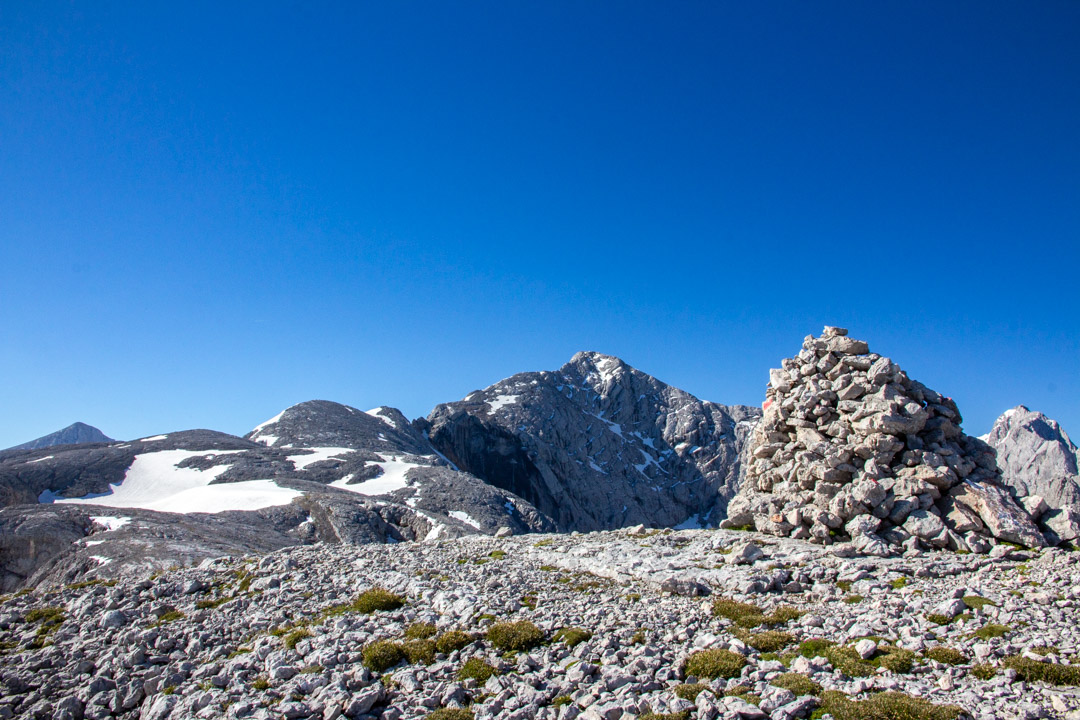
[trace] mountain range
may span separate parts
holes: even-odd
[[[121,443],[81,424],[0,453],[0,592],[47,582],[116,576],[133,569],[196,563],[208,557],[272,550],[296,544],[431,541],[471,534],[591,531],[641,525],[652,527],[714,527],[727,516],[727,505],[739,489],[753,431],[762,414],[760,408],[703,401],[607,355],[582,351],[556,371],[521,373],[434,408],[428,416],[411,421],[391,406],[365,411],[321,399],[293,405],[241,437],[208,430],[186,430]],[[1002,415],[985,441],[997,451],[1006,483],[1020,496],[1040,494],[1051,508],[1078,506],[1077,449],[1055,422],[1019,407]]]

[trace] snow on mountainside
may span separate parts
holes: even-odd
[[[9,589],[47,576],[68,581],[87,572],[114,574],[156,558],[167,567],[181,557],[190,559],[309,542],[389,542],[446,538],[479,532],[490,534],[505,526],[518,533],[552,528],[528,501],[451,468],[397,410],[386,408],[373,415],[335,403],[315,401],[291,407],[250,433],[264,442],[203,430],[176,432],[130,442],[6,452],[0,459],[0,532],[14,551],[0,558],[0,588]],[[92,517],[114,517],[127,526],[105,530]],[[167,524],[168,544],[156,539]]]
[[[1061,508],[1068,505],[1080,510],[1080,472],[1078,468],[1080,457],[1077,447],[1058,423],[1039,412],[1034,412],[1021,405],[1004,412],[995,422],[989,434],[983,439],[996,450],[998,465],[1003,474],[1003,480],[1021,497],[1035,495],[1041,496],[1051,508]]]
[[[583,351],[557,371],[520,373],[456,402],[439,405],[426,419],[415,423],[426,431],[434,447],[461,469],[526,498],[564,530],[590,530],[635,525],[692,527],[717,524],[737,488],[742,444],[760,413],[756,408],[719,405],[703,401],[635,369],[615,357]]]
[[[6,450],[18,450],[37,449],[61,445],[112,442],[112,439],[108,437],[97,428],[80,422],[77,422],[60,430],[19,445],[14,446]]]

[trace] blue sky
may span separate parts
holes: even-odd
[[[41,1],[0,5],[0,448],[81,420],[121,439],[201,426],[240,434],[292,403],[319,397],[366,408],[389,403],[415,417],[517,371],[557,368],[579,349],[605,351],[707,400],[760,404],[768,371],[826,323],[844,325],[923,382],[959,401],[969,433],[983,433],[1002,410],[1023,402],[1080,434],[1080,131],[1080,4],[1075,2],[587,3],[572,2],[144,4]]]

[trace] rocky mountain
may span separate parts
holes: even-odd
[[[1035,547],[1047,543],[1034,521],[1041,513],[1020,506],[1003,484],[992,447],[963,433],[961,415],[954,401],[908,377],[893,360],[870,352],[867,343],[848,337],[845,329],[826,327],[822,337],[807,336],[800,353],[770,372],[763,419],[755,431],[749,452],[752,459],[738,497],[730,504],[727,527],[751,523],[760,531],[830,544],[838,537],[849,537],[862,552],[881,556],[926,545],[983,553],[998,539]]]
[[[36,449],[60,445],[112,442],[112,439],[108,437],[97,428],[81,422],[77,422],[60,430],[8,449],[13,450]]]
[[[1039,412],[1034,412],[1021,405],[1006,411],[997,419],[988,435],[983,438],[997,453],[997,462],[1005,482],[1020,496],[1041,496],[1049,507],[1057,509],[1068,505],[1080,509],[1080,480],[1078,466],[1078,449],[1058,423]]]
[[[653,527],[714,525],[723,518],[728,500],[736,493],[740,472],[740,452],[760,411],[753,407],[717,405],[665,384],[614,357],[592,352],[580,352],[558,371],[520,373],[458,401],[437,406],[427,418],[415,424],[426,433],[432,445],[458,468],[529,501],[561,529],[583,531],[643,524]]]
[[[103,443],[7,452],[0,459],[0,584],[6,590],[48,578],[65,581],[84,576],[114,577],[137,567],[195,561],[204,557],[313,542],[390,542],[451,537],[469,533],[522,532],[550,529],[552,525],[525,500],[452,468],[396,410],[382,408],[370,414],[335,403],[315,401],[294,406],[250,433],[253,440],[205,430],[184,431],[123,443]]]

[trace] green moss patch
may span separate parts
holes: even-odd
[[[538,646],[544,641],[544,634],[536,625],[528,621],[520,621],[516,622],[506,622],[493,624],[487,631],[487,639],[499,650],[519,652],[528,650]]]
[[[474,679],[477,683],[482,685],[490,678],[498,674],[497,670],[494,666],[480,658],[473,657],[467,660],[457,672],[457,676],[458,680]]]
[[[410,664],[415,664],[430,665],[435,662],[436,646],[435,642],[429,639],[412,639],[401,644],[402,651]]]
[[[1080,686],[1080,666],[1057,664],[1035,660],[1019,655],[1014,655],[1006,658],[1002,663],[1004,667],[1014,669],[1021,678],[1028,681],[1038,681],[1060,686]]]
[[[924,699],[914,697],[898,692],[884,692],[873,695],[866,700],[858,701],[853,700],[843,693],[835,691],[822,692],[820,712],[831,714],[835,720],[954,720],[961,715],[963,709],[952,705],[936,705]]]
[[[967,656],[954,648],[943,646],[937,646],[927,650],[923,655],[928,659],[945,664],[954,665],[958,665],[965,664],[968,660]]]
[[[990,623],[976,630],[972,633],[973,637],[986,640],[988,639],[1004,637],[1008,633],[1012,631],[1010,627],[1003,625]]]
[[[761,652],[776,652],[792,644],[795,640],[795,636],[790,633],[781,631],[772,630],[759,633],[742,633],[738,635],[739,639],[749,646]]]
[[[700,693],[709,687],[701,683],[692,683],[684,684],[674,687],[674,694],[682,699],[694,702]]]
[[[371,643],[364,647],[362,654],[363,665],[368,668],[377,672],[382,672],[401,662],[405,657],[404,651],[400,645],[392,641],[380,640]]]
[[[406,639],[429,639],[435,637],[437,630],[436,626],[432,623],[418,622],[410,625],[405,631],[404,635]]]
[[[592,633],[583,629],[574,627],[562,628],[553,635],[553,640],[557,642],[562,642],[570,647],[574,647],[582,642],[589,640],[592,636]]]
[[[797,696],[808,695],[818,696],[822,693],[823,689],[821,685],[811,679],[806,675],[794,672],[789,672],[781,675],[769,681],[771,685],[789,690]]]
[[[451,630],[445,632],[436,638],[435,643],[437,651],[441,653],[448,654],[461,649],[467,646],[473,642],[472,636],[460,630]]]
[[[746,664],[745,658],[738,654],[725,649],[710,649],[696,652],[690,655],[686,661],[683,672],[688,676],[711,679],[720,678],[728,679],[736,677],[741,674],[742,669]]]

